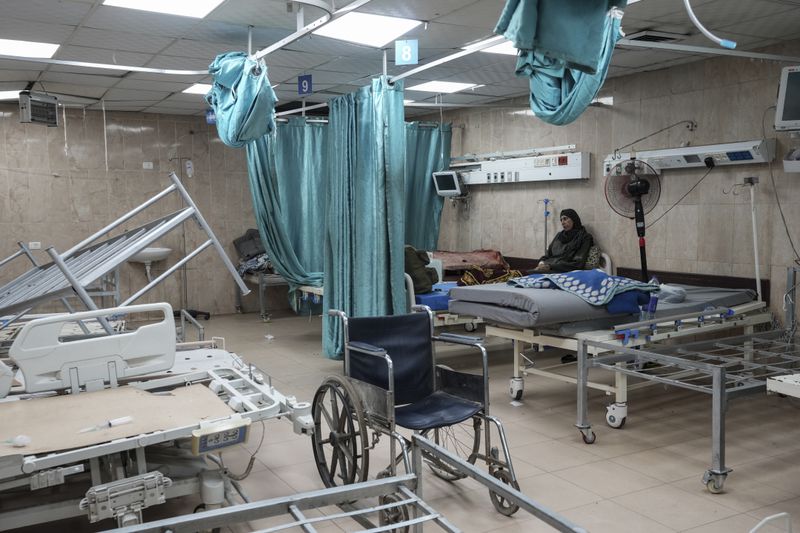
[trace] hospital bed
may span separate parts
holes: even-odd
[[[98,309],[91,293],[91,288],[116,272],[124,263],[132,260],[145,249],[187,222],[195,221],[208,238],[161,274],[121,302],[118,306],[126,306],[136,301],[207,248],[215,249],[226,268],[243,294],[250,293],[207,222],[177,176],[173,172],[168,175],[172,184],[142,204],[62,253],[51,247],[46,250],[51,259],[50,263],[40,264],[23,244],[19,243],[21,249],[0,262],[0,268],[24,254],[33,267],[0,287],[0,315],[11,316],[0,324],[0,330],[21,319],[39,306],[56,300],[61,301],[69,312],[74,311],[66,298],[77,297],[87,309]],[[145,212],[152,213],[154,205],[160,207],[177,195],[185,207],[129,230],[123,229],[130,220]],[[113,331],[101,316],[98,321],[107,333]],[[115,293],[115,299],[121,298]]]
[[[756,325],[771,324],[773,319],[764,302],[755,301],[752,290],[684,286],[687,298],[680,304],[660,304],[653,322],[640,322],[636,316],[628,314],[612,315],[604,307],[592,306],[576,295],[561,290],[543,289],[524,289],[501,284],[470,287],[460,287],[453,290],[449,309],[456,313],[470,314],[483,318],[487,323],[485,335],[508,339],[513,342],[514,369],[509,388],[511,398],[521,400],[524,389],[523,375],[531,374],[576,384],[576,378],[559,372],[565,364],[535,369],[532,360],[523,354],[523,344],[528,343],[540,349],[546,346],[577,352],[580,341],[588,340],[611,345],[631,347],[644,346],[661,341],[741,328],[746,333],[752,333]],[[588,386],[615,395],[615,402],[609,406],[607,421],[612,427],[620,427],[626,419],[628,386],[624,373],[616,373],[614,384],[589,382]],[[596,356],[604,350],[597,345],[590,345],[585,356]]]
[[[309,405],[275,390],[268,375],[224,349],[224,340],[176,345],[172,308],[166,303],[133,306],[46,317],[27,322],[14,340],[7,357],[0,362],[0,531],[86,514],[92,523],[112,518],[119,527],[142,522],[142,510],[172,498],[200,493],[205,509],[213,509],[233,500],[241,476],[230,476],[222,463],[222,452],[245,442],[253,426],[278,417],[288,419],[297,433],[308,433],[313,426]],[[88,337],[70,335],[77,321],[87,323],[122,314],[130,325],[136,317],[149,319],[136,330]]]
[[[578,412],[576,425],[585,443],[591,444],[597,441],[588,418],[588,371],[592,368],[600,368],[624,375],[647,384],[657,383],[711,395],[712,402],[711,467],[703,474],[702,482],[710,492],[715,494],[723,491],[724,483],[730,470],[725,463],[725,419],[729,401],[738,397],[771,389],[784,394],[792,393],[791,383],[797,381],[796,371],[800,365],[800,345],[790,332],[782,330],[669,346],[651,347],[634,349],[613,344],[583,340],[578,345]],[[589,350],[604,354],[596,357],[585,357]]]
[[[412,457],[412,471],[405,474],[386,476],[358,483],[334,487],[186,515],[119,529],[118,533],[192,532],[241,524],[245,527],[253,527],[246,522],[273,517],[271,527],[260,531],[321,531],[331,525],[336,530],[377,532],[382,531],[402,532],[439,531],[458,533],[460,529],[423,499],[423,478],[421,474],[424,457],[435,456],[460,478],[469,477],[540,520],[555,531],[578,533],[586,533],[585,529],[529,498],[524,494],[488,475],[452,452],[415,433],[409,440],[409,451]],[[459,519],[464,520],[463,512]]]

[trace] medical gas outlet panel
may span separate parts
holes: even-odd
[[[492,160],[477,162],[468,162],[451,164],[450,168],[457,171],[463,183],[467,185],[479,185],[561,180],[590,179],[590,152],[573,152],[566,153]]]

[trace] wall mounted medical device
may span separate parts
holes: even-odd
[[[455,198],[464,196],[467,192],[462,187],[461,179],[456,171],[447,171],[433,172],[432,177],[437,194],[443,197]]]
[[[457,171],[464,184],[471,185],[499,184],[557,180],[565,180],[586,179],[590,178],[590,152],[571,152],[569,153],[556,153],[526,157],[516,157],[504,159],[495,159],[483,161],[456,163],[450,165],[452,169]]]
[[[800,66],[783,67],[781,75],[775,117],[775,130],[780,131],[785,131],[800,130]]]
[[[43,124],[49,127],[58,127],[58,116],[57,97],[45,94],[33,92],[26,90],[20,92],[19,97],[20,123],[32,123]]]
[[[636,158],[647,163],[659,172],[666,169],[695,168],[706,168],[705,159],[710,157],[713,161],[715,166],[766,163],[772,161],[775,156],[775,139],[757,139],[753,140],[719,144],[665,149],[636,151]],[[627,152],[620,152],[606,157],[604,161],[604,175],[608,175],[619,161],[630,159],[631,154]]]

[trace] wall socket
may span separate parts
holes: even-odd
[[[41,249],[41,242],[36,241],[32,241],[28,243],[28,248],[31,250],[37,250]]]
[[[154,166],[153,167],[153,162],[149,161],[144,161],[142,165],[144,170],[152,170]]]

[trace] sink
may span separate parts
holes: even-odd
[[[128,261],[146,264],[163,260],[167,258],[172,251],[172,249],[164,247],[148,247],[143,249],[131,257]]]
[[[147,280],[152,282],[151,271],[151,264],[154,262],[161,261],[167,258],[172,251],[172,249],[164,247],[147,247],[132,256],[128,261],[144,264]]]

